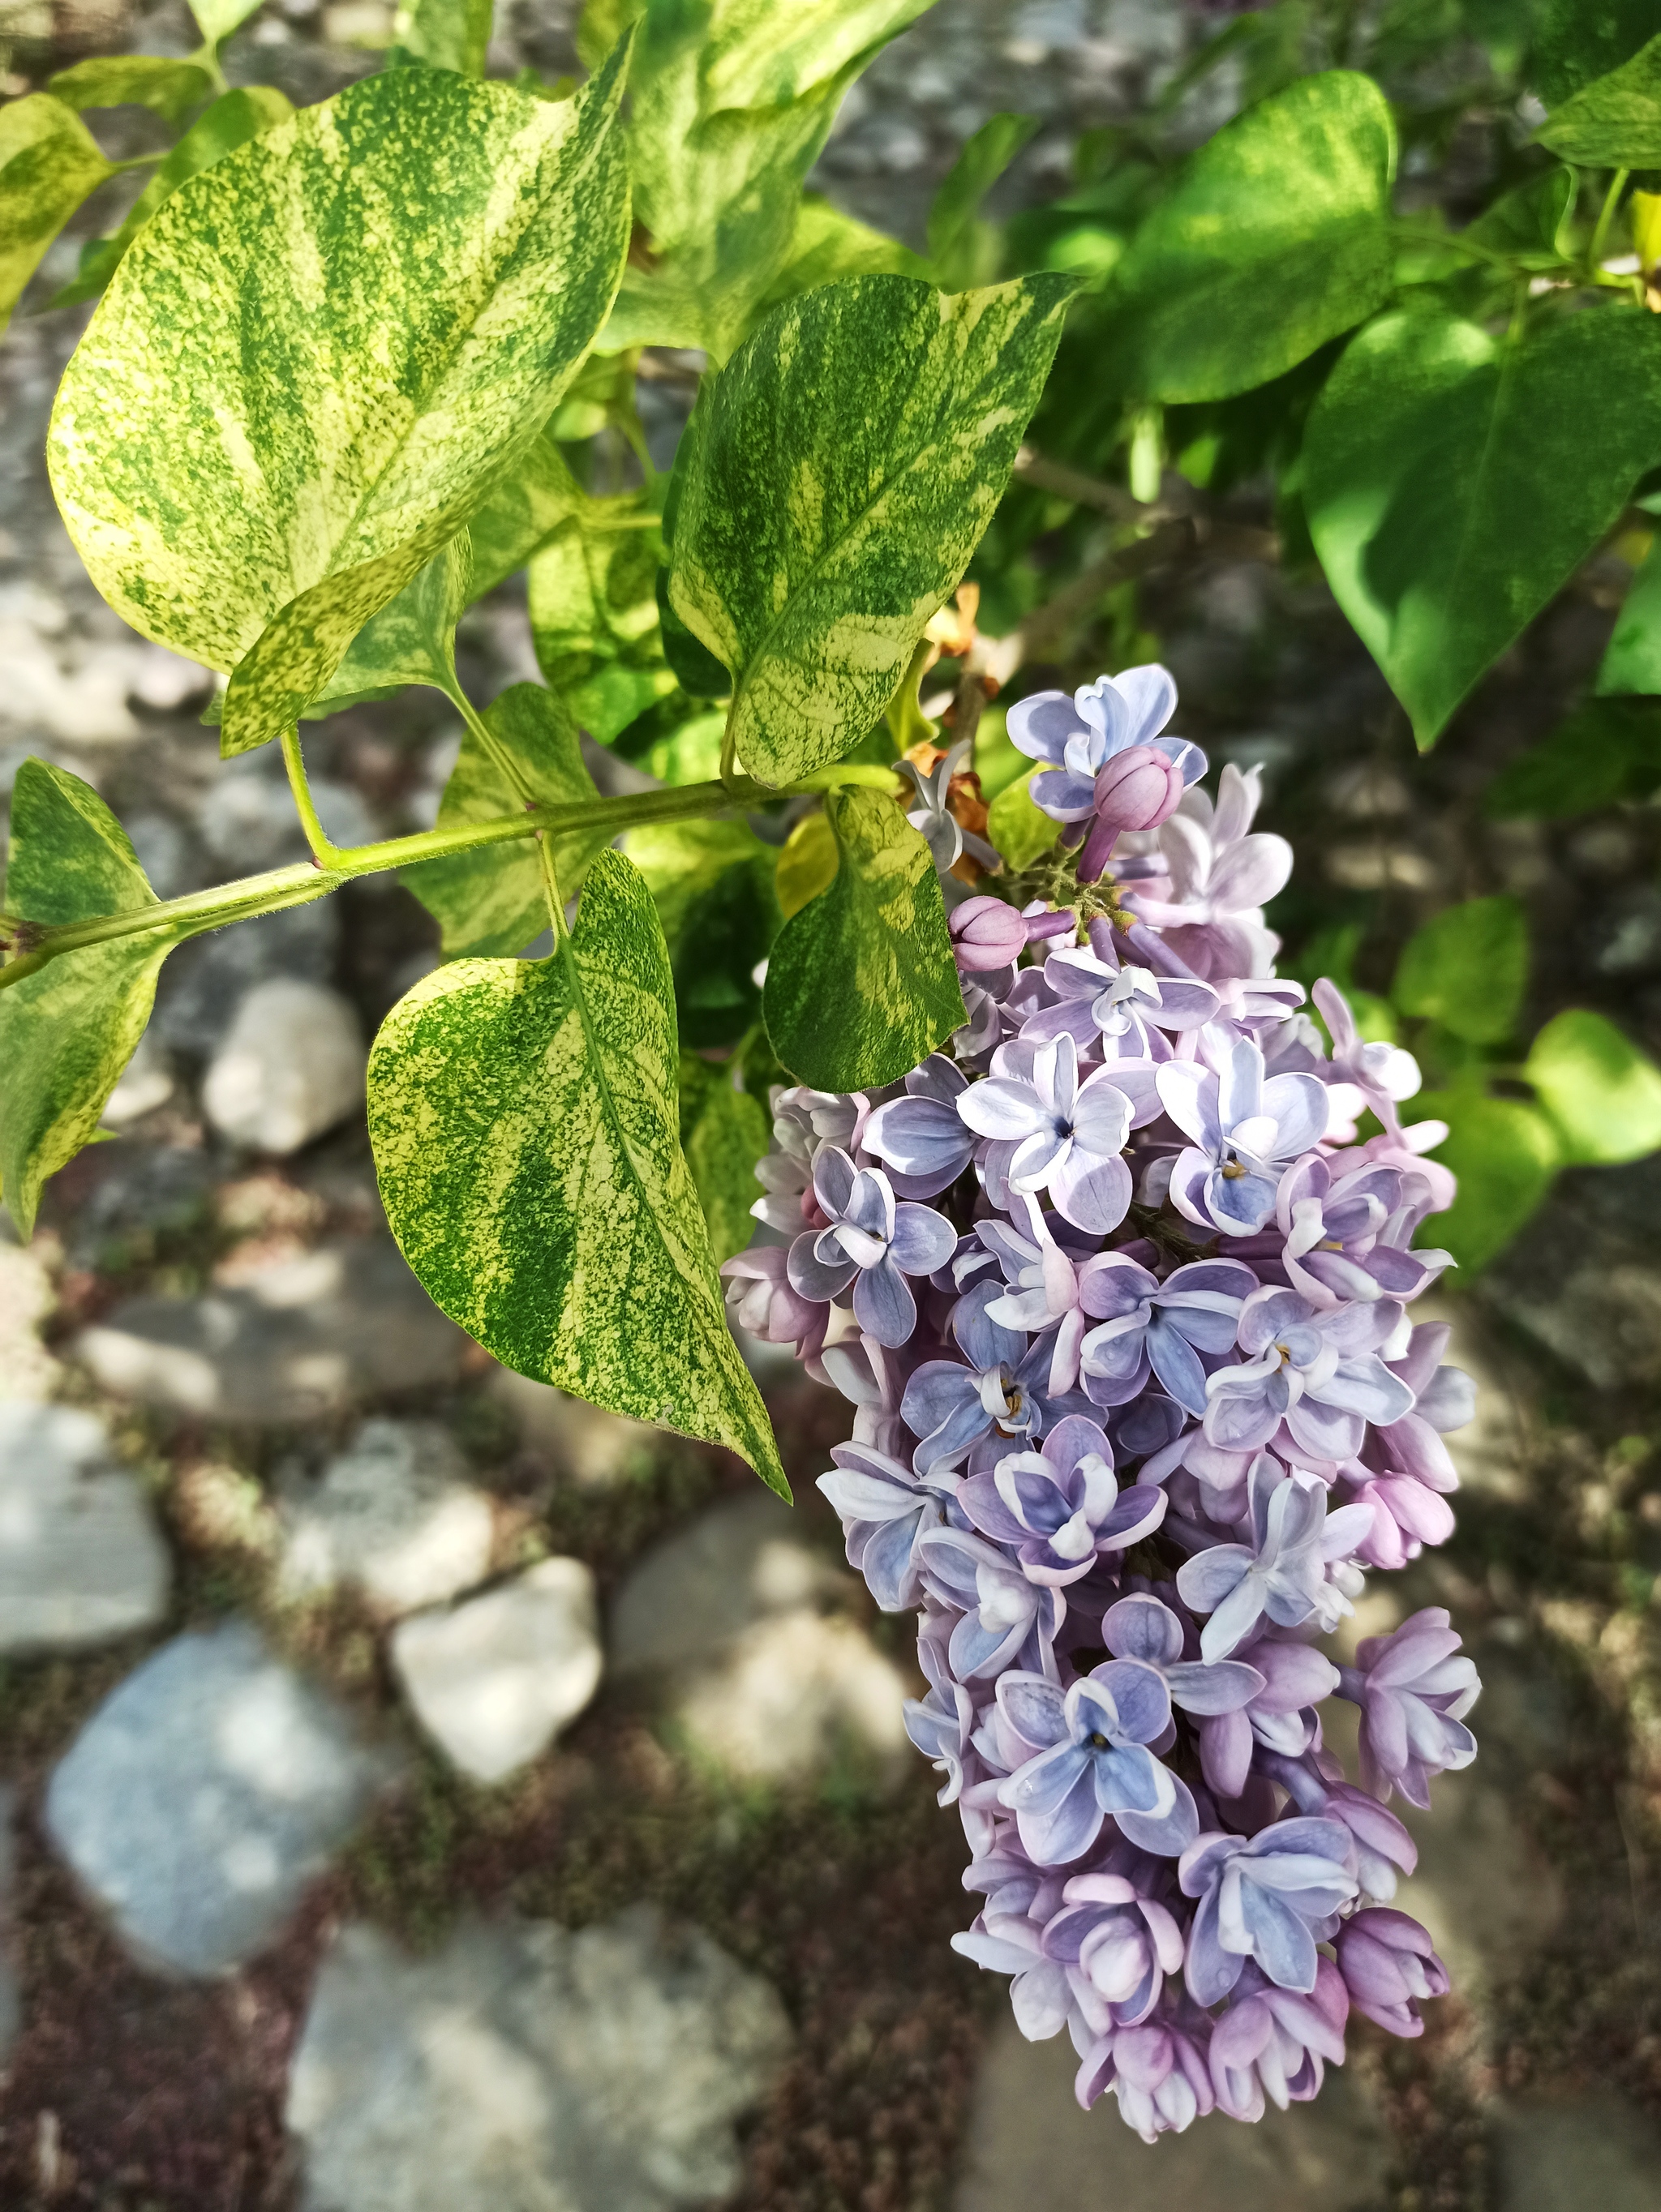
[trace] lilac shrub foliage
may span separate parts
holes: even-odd
[[[1404,1053],[1361,1042],[1336,990],[1316,987],[1332,1051],[1284,979],[1261,910],[1290,874],[1290,848],[1253,828],[1259,775],[1226,765],[1213,800],[1199,749],[1166,734],[1176,690],[1161,667],[1018,703],[1009,734],[1043,766],[1031,786],[1073,858],[1074,905],[1014,904],[945,882],[970,1022],[900,1085],[873,1096],[780,1091],[757,1214],[777,1238],[727,1263],[733,1316],[854,1402],[854,1433],[819,1484],[843,1518],[849,1555],[885,1611],[916,1608],[926,1695],[907,1723],[963,1820],[982,1909],[956,1948],[1010,1983],[1016,2021],[1028,2038],[1072,2035],[1083,2106],[1108,2091],[1147,2140],[1216,2109],[1244,2121],[1317,2093],[1353,2009],[1407,2037],[1448,1978],[1423,1929],[1390,1902],[1415,1849],[1389,1799],[1427,1806],[1430,1778],[1475,1755],[1464,1717],[1480,1686],[1445,1612],[1430,1607],[1336,1665],[1321,1643],[1353,1609],[1367,1568],[1395,1569],[1450,1534],[1455,1472],[1441,1437],[1470,1415],[1469,1380],[1441,1362],[1446,1328],[1411,1321],[1409,1305],[1449,1261],[1412,1240],[1454,1193],[1449,1172],[1423,1157],[1445,1131],[1400,1119],[1419,1074]],[[1334,1696],[1360,1707],[1360,1787],[1325,1745],[1321,1707]]]

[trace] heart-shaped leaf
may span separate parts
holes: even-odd
[[[1591,82],[1556,107],[1535,134],[1537,141],[1579,167],[1652,169],[1661,166],[1661,37],[1659,33],[1617,68]]]
[[[96,187],[115,173],[78,117],[58,100],[44,94],[32,94],[0,107],[0,331],[3,330],[14,307],[49,246],[68,219]]]

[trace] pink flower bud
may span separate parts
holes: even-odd
[[[947,921],[957,963],[961,972],[972,973],[1000,969],[1013,963],[1027,944],[1027,926],[1022,916],[1007,902],[989,895],[968,899],[953,909]]]
[[[1421,2034],[1424,2024],[1417,2010],[1419,2002],[1445,1994],[1450,1985],[1447,1972],[1426,1930],[1409,1916],[1390,1908],[1375,1907],[1359,1911],[1339,1929],[1335,1943],[1340,1969],[1354,2007],[1392,2033],[1410,2038]]]
[[[1110,757],[1096,775],[1093,800],[1094,819],[1079,863],[1079,880],[1092,881],[1100,875],[1120,832],[1148,830],[1158,827],[1174,813],[1186,787],[1181,765],[1152,745],[1135,745]]]

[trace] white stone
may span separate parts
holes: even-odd
[[[109,1640],[156,1622],[165,1614],[171,1578],[171,1561],[135,1477],[113,1465],[109,1439],[102,1421],[88,1413],[67,1407],[0,1402],[0,1653],[78,1649]]]
[[[362,1102],[367,1056],[356,1014],[348,1001],[328,987],[296,978],[274,977],[257,985],[240,1000],[228,1034],[210,1062],[203,1086],[203,1108],[214,1127],[232,1140],[279,1157],[294,1152],[356,1110]]]
[[[167,1102],[174,1091],[174,1076],[168,1054],[152,1033],[146,1031],[105,1105],[101,1121],[107,1128],[123,1129]]]
[[[481,1581],[489,1571],[495,1526],[490,1498],[465,1480],[465,1462],[446,1431],[435,1423],[374,1419],[363,1422],[346,1450],[330,1460],[318,1481],[285,1497],[280,1508],[286,1539],[278,1576],[279,1593],[290,1599],[322,1595],[344,1583],[356,1584],[380,1611],[393,1616],[446,1601]]]
[[[513,1581],[449,1610],[417,1615],[401,1623],[392,1638],[391,1656],[395,1673],[422,1726],[461,1771],[483,1783],[496,1783],[538,1755],[590,1701],[602,1674],[593,1575],[581,1561],[558,1558],[543,1561]]]
[[[38,1331],[52,1310],[54,1299],[51,1280],[38,1251],[24,1249],[9,1241],[9,1225],[0,1219],[0,1401],[43,1401],[52,1395],[61,1373],[59,1364],[46,1348]]]
[[[853,1577],[801,1542],[790,1509],[768,1493],[758,1492],[717,1504],[649,1553],[629,1577],[615,1603],[611,1626],[611,1660],[618,1674],[652,1673],[672,1695],[679,1721],[703,1748],[737,1777],[783,1782],[799,1780],[829,1761],[840,1741],[849,1740],[888,1764],[906,1757],[903,1707],[909,1684],[850,1613],[862,1595]]]
[[[144,647],[132,677],[130,696],[136,702],[156,713],[177,713],[207,696],[214,684],[213,672],[196,662],[179,657],[155,643]]]
[[[652,1907],[635,1906],[611,1922],[571,1934],[556,1925],[466,1923],[435,1954],[411,1960],[376,1928],[349,1924],[324,1961],[291,2073],[286,2122],[304,2148],[303,2212],[659,2212],[727,2197],[741,2178],[733,2122],[761,2098],[790,2049],[790,2031],[776,1995],[697,1931],[668,1932]]]
[[[648,1425],[595,1407],[551,1386],[500,1366],[490,1378],[489,1393],[513,1418],[526,1444],[551,1460],[557,1469],[583,1487],[605,1488],[625,1477],[638,1455],[654,1448],[657,1432]]]
[[[210,1632],[180,1635],[154,1654],[103,1701],[52,1773],[45,1801],[45,1826],[53,1844],[114,1921],[124,1943],[140,1960],[192,1976],[216,1976],[252,1955],[279,1931],[309,1882],[344,1841],[386,1764],[357,1746],[333,1704],[269,1654],[251,1626],[235,1621]]]

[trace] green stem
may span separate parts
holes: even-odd
[[[1621,167],[1614,173],[1594,228],[1587,254],[1588,273],[1599,270],[1603,248],[1622,193],[1631,173],[1628,168]]]
[[[1404,240],[1423,246],[1446,247],[1466,254],[1505,271],[1514,278],[1547,272],[1521,270],[1514,258],[1480,244],[1459,232],[1445,232],[1397,220],[1390,226],[1393,234]]]
[[[291,790],[313,860],[319,868],[325,866],[334,850],[318,815],[305,769],[297,724],[282,733],[281,750]]]

